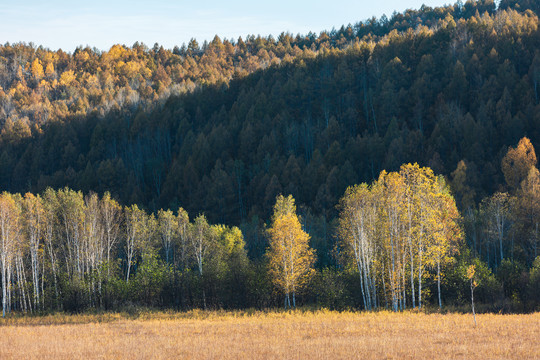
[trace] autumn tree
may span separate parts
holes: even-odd
[[[3,317],[10,311],[11,305],[11,285],[12,273],[14,265],[20,228],[20,210],[12,195],[5,192],[0,195],[0,254],[2,285],[2,313]]]
[[[37,82],[44,76],[44,72],[43,67],[40,60],[37,57],[32,63],[31,67],[31,71],[32,75],[35,79],[36,83]]]
[[[435,211],[437,212],[437,220],[433,235],[433,240],[428,250],[428,262],[434,267],[436,267],[437,287],[438,300],[439,308],[442,308],[441,287],[441,275],[442,277],[441,267],[453,261],[453,256],[458,252],[461,241],[463,238],[463,233],[459,222],[461,217],[457,209],[455,201],[447,188],[443,178],[439,178],[437,184],[439,190],[436,199]]]
[[[56,192],[52,189],[48,188],[43,195],[44,221],[43,225],[44,229],[44,235],[43,240],[45,247],[45,251],[47,254],[51,274],[53,279],[54,291],[55,296],[54,301],[55,307],[59,307],[61,291],[59,284],[59,273],[60,263],[58,251],[60,244],[57,236],[56,236],[58,224],[57,215],[58,200]]]
[[[296,208],[293,197],[290,195],[286,197],[279,195],[276,200],[271,226],[268,230],[270,244],[266,254],[269,260],[270,274],[274,283],[285,295],[285,307],[291,308],[291,294],[292,296],[292,307],[296,307],[296,293],[304,288],[314,273],[313,265],[315,261],[315,255],[313,250],[309,246],[309,235],[303,231],[296,213]]]
[[[24,214],[23,222],[24,224],[24,228],[29,245],[31,265],[32,281],[34,296],[34,309],[36,310],[42,305],[40,283],[41,277],[45,275],[42,274],[43,251],[41,251],[44,234],[45,212],[43,205],[42,198],[27,192],[24,197],[22,207]]]
[[[472,310],[475,326],[477,325],[475,313],[474,298],[474,292],[475,288],[479,285],[476,279],[476,269],[475,265],[471,265],[467,268],[466,275],[467,279],[469,280],[471,293],[471,302]]]
[[[538,255],[538,246],[540,234],[539,232],[540,216],[540,173],[535,166],[529,170],[527,177],[522,181],[516,204],[516,218],[523,243],[521,251],[525,253],[528,262],[531,264]]]
[[[383,290],[385,294],[390,296],[393,310],[403,309],[405,299],[404,294],[405,284],[403,283],[405,274],[404,260],[406,255],[404,237],[402,211],[405,192],[405,183],[399,173],[382,171],[377,182],[373,186],[372,190],[378,199],[377,207],[381,210],[377,222],[380,232],[378,244],[379,250],[379,258],[382,264],[381,274],[383,281]]]
[[[506,155],[502,160],[501,167],[506,181],[508,185],[512,190],[516,190],[524,179],[526,178],[529,172],[530,168],[535,167],[537,162],[537,159],[534,148],[528,138],[524,137],[519,142],[516,148],[510,147]]]
[[[378,249],[377,238],[377,216],[376,199],[370,188],[367,184],[363,184],[353,186],[348,188],[340,202],[340,219],[339,234],[346,246],[345,249],[349,249],[352,253],[360,279],[360,286],[365,310],[369,310],[377,308],[377,279],[376,258]]]

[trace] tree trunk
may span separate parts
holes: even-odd
[[[474,286],[472,278],[471,277],[470,283],[471,281],[471,296],[472,310],[474,322],[476,328],[477,324],[475,315],[474,298]]]
[[[5,317],[7,305],[7,282],[5,258],[3,255],[2,264],[2,316]]]
[[[411,260],[410,267],[410,275],[412,291],[411,290],[412,302],[412,306],[413,310],[416,306],[415,301],[415,294],[414,275],[414,265],[412,247],[412,242],[409,242],[410,246],[410,262]]]
[[[418,298],[418,306],[421,310],[422,304],[422,273],[421,262],[419,265],[419,276],[418,283],[419,281]]]
[[[438,258],[437,264],[437,268],[438,286],[438,296],[439,308],[442,309],[441,292],[441,287],[440,264],[440,258]]]

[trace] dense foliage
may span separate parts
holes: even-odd
[[[67,187],[88,193],[109,191],[121,204],[138,204],[128,209],[134,223],[160,209],[184,208],[191,214],[206,214],[193,222],[200,225],[200,249],[206,249],[203,235],[213,229],[207,221],[234,225],[245,240],[250,271],[240,272],[258,295],[242,290],[243,300],[235,299],[237,289],[229,290],[226,300],[214,297],[228,292],[205,281],[202,253],[188,278],[175,267],[161,272],[172,295],[174,286],[188,286],[191,300],[172,296],[158,303],[179,306],[250,306],[274,303],[270,282],[262,268],[267,244],[264,228],[278,194],[292,194],[297,202],[302,226],[317,254],[317,274],[303,300],[334,306],[359,305],[361,287],[354,289],[355,279],[342,270],[336,204],[350,185],[375,181],[382,170],[397,171],[403,163],[416,162],[445,176],[462,214],[466,240],[455,260],[455,272],[442,278],[442,292],[463,301],[462,276],[466,265],[475,261],[483,283],[477,291],[481,301],[493,303],[508,299],[516,309],[530,308],[534,297],[538,250],[538,173],[534,149],[540,136],[540,34],[537,2],[522,0],[502,1],[497,10],[492,0],[469,1],[439,8],[424,7],[326,32],[295,36],[283,33],[277,39],[251,36],[236,40],[219,39],[199,45],[196,40],[170,51],[156,44],[152,49],[137,43],[131,47],[116,45],[108,51],[79,47],[71,54],[23,44],[0,45],[0,188],[13,193],[43,193],[48,187],[59,189]],[[170,252],[164,244],[140,263],[158,267],[170,263]],[[133,246],[133,253],[120,253],[127,281],[132,259],[138,256]],[[124,241],[154,236],[134,227]],[[155,305],[157,294],[139,294]],[[113,293],[128,296],[128,287],[124,286]],[[143,265],[133,273],[145,273]]]

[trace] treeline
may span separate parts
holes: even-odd
[[[318,34],[294,35],[283,32],[278,38],[249,35],[244,39],[221,39],[216,35],[212,41],[199,44],[196,39],[171,50],[165,49],[157,43],[150,47],[137,42],[130,47],[117,44],[107,51],[81,46],[71,53],[62,50],[54,51],[32,44],[21,43],[0,45],[0,115],[3,120],[0,127],[14,127],[19,136],[28,136],[49,121],[61,120],[73,115],[84,116],[96,113],[102,116],[112,110],[122,109],[153,108],[156,102],[163,103],[170,95],[190,92],[205,85],[227,83],[232,79],[244,77],[254,71],[302,57],[315,55],[324,49],[344,49],[357,40],[376,41],[393,30],[404,31],[421,26],[434,27],[449,14],[456,19],[472,17],[476,13],[494,12],[495,6],[492,0],[482,0],[438,8],[423,7],[419,10],[409,10],[402,14],[394,13],[391,18],[372,19]],[[507,4],[505,8],[517,8],[523,11],[529,7],[516,4]]]
[[[245,248],[242,232],[236,227],[209,224],[204,216],[200,215],[191,221],[181,207],[175,214],[170,210],[149,214],[135,206],[122,207],[107,193],[100,197],[94,193],[85,195],[67,188],[58,191],[49,189],[41,195],[1,193],[0,198],[0,264],[2,268],[2,299],[4,314],[12,309],[25,312],[55,310],[78,311],[90,308],[116,308],[130,304],[182,308],[205,307],[239,307],[254,303],[250,291],[261,291],[255,286],[249,288],[247,280],[255,281]]]
[[[262,235],[269,240],[263,259],[249,259],[240,228],[209,224],[205,216],[200,215],[191,220],[185,210],[162,210],[152,215],[134,205],[123,207],[106,193],[101,197],[94,193],[86,195],[67,188],[57,191],[49,189],[41,195],[1,193],[0,198],[0,256],[3,314],[11,312],[81,311],[89,308],[118,309],[134,306],[145,306],[180,309],[201,308],[238,308],[279,306],[283,295],[289,308],[297,303],[336,308],[352,307],[365,309],[388,308],[396,311],[431,304],[435,306],[466,304],[469,295],[466,271],[470,264],[476,265],[478,283],[477,298],[488,309],[501,309],[517,311],[532,310],[539,306],[540,256],[536,259],[529,272],[514,273],[511,260],[500,266],[495,277],[484,262],[473,256],[464,244],[459,212],[443,177],[436,177],[431,169],[409,164],[402,166],[399,172],[382,172],[375,183],[349,187],[339,204],[340,214],[335,234],[339,241],[333,251],[337,266],[315,268],[316,253],[310,245],[305,219],[298,215],[293,197],[277,196],[271,221]]]

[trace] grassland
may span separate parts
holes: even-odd
[[[0,320],[0,359],[38,359],[61,358],[100,359],[104,358],[155,359],[175,358],[190,359],[335,359],[394,359],[415,358],[438,359],[460,358],[473,359],[540,359],[540,313],[525,315],[507,315],[487,314],[477,315],[478,326],[474,326],[472,316],[465,314],[428,314],[412,312],[397,313],[383,312],[369,313],[317,311],[313,312],[209,312],[195,311],[184,313],[150,313],[134,316],[123,314],[79,315],[59,315],[39,317],[23,317]]]

